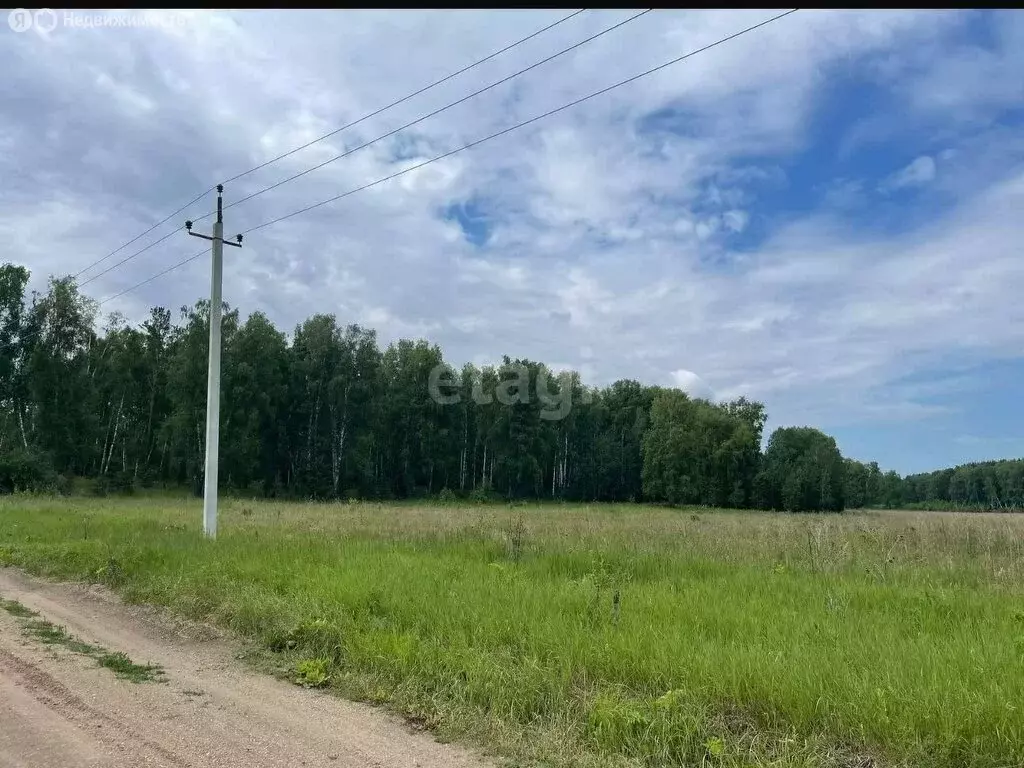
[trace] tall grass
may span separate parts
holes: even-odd
[[[202,540],[195,501],[10,499],[0,502],[0,562],[54,576],[107,582],[131,600],[153,602],[230,628],[262,645],[281,667],[316,671],[315,684],[392,707],[448,738],[467,738],[512,759],[558,765],[999,766],[1024,765],[1024,519],[1004,514],[870,513],[826,517],[671,510],[624,505],[470,506],[324,505],[229,501],[216,543]]]

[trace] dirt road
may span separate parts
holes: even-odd
[[[0,768],[59,768],[224,767],[330,766],[340,768],[478,768],[485,763],[464,750],[440,744],[381,711],[297,687],[250,670],[235,658],[239,648],[196,625],[172,624],[164,614],[123,605],[104,591],[71,585],[56,585],[31,579],[9,569],[0,569],[0,598],[17,601],[86,642],[128,654],[134,662],[160,664],[166,672],[167,682],[137,684],[119,679],[88,657],[23,636],[21,620],[0,610]]]

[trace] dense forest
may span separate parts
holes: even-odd
[[[224,314],[220,475],[223,488],[246,494],[303,498],[405,498],[421,496],[657,502],[811,511],[871,506],[935,505],[980,508],[1024,507],[1024,461],[994,462],[906,477],[842,457],[833,438],[810,427],[778,428],[762,450],[765,407],[745,398],[722,404],[691,398],[683,392],[624,380],[603,388],[586,387],[574,373],[555,376],[541,363],[506,357],[500,366],[452,368],[445,363],[439,348],[424,341],[400,340],[381,350],[374,331],[355,325],[340,326],[333,315],[314,314],[288,337],[258,311],[244,320],[227,308]],[[114,314],[97,333],[97,307],[69,278],[51,279],[46,293],[26,295],[29,271],[11,263],[0,267],[0,491],[63,490],[76,478],[90,478],[97,492],[126,492],[156,485],[202,488],[208,341],[208,301],[181,308],[178,318],[159,306],[136,328]]]

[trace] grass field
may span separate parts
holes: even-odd
[[[8,498],[0,502],[0,562],[50,576],[106,582],[130,600],[150,602],[229,627],[265,649],[258,655],[305,685],[332,687],[345,695],[384,704],[450,738],[480,744],[517,764],[564,766],[616,765],[825,766],[1021,766],[1024,760],[1024,517],[949,513],[849,513],[831,517],[595,505],[529,506],[324,505],[231,501],[223,503],[220,539],[209,543],[200,536],[201,505],[194,500]]]

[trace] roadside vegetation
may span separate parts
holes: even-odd
[[[260,648],[255,658],[298,683],[389,706],[443,738],[471,741],[524,765],[894,766],[994,768],[1022,763],[1024,736],[1024,519],[1014,515],[882,512],[819,516],[614,505],[306,504],[226,500],[217,542],[200,536],[200,506],[194,499],[57,499],[10,497],[0,502],[0,563],[55,577],[104,582],[132,601],[146,601],[231,629]]]
[[[71,652],[92,658],[102,667],[109,669],[119,678],[137,683],[164,681],[163,671],[160,666],[151,664],[143,665],[134,663],[127,654],[120,652],[110,652],[102,647],[87,643],[72,635],[65,628],[38,617],[38,613],[15,601],[0,598],[0,608],[15,617],[23,620],[22,628],[25,635],[47,645],[62,647]]]

